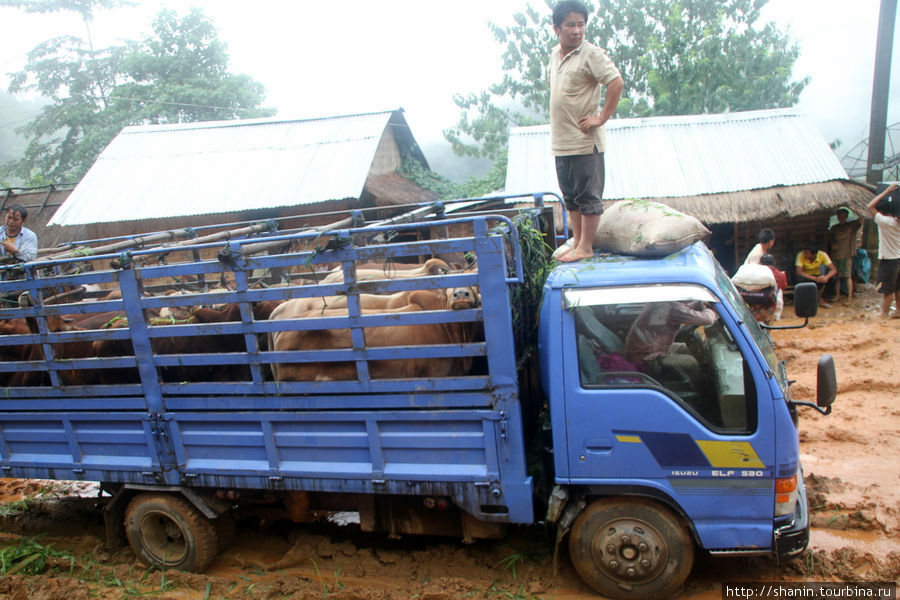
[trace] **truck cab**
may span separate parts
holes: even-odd
[[[770,554],[782,559],[804,551],[809,535],[808,511],[799,456],[798,431],[791,412],[789,382],[767,332],[754,321],[728,277],[701,242],[658,260],[610,255],[556,268],[546,282],[540,320],[539,346],[542,380],[551,415],[556,489],[552,497],[567,499],[559,504],[561,530],[572,520],[569,547],[575,568],[599,592],[616,597],[664,598],[679,587],[689,572],[695,547],[722,554]],[[834,366],[826,360],[819,368],[833,375]],[[829,405],[835,395],[826,391],[820,403]]]

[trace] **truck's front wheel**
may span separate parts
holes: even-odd
[[[606,498],[595,501],[582,512],[572,526],[569,541],[570,558],[579,575],[593,588],[602,595],[618,599],[659,599],[671,597],[683,584],[690,572],[694,558],[694,547],[689,533],[676,516],[666,508],[650,500],[639,498]]]
[[[164,494],[142,494],[133,498],[127,508],[125,518],[125,529],[131,547],[140,560],[146,564],[191,571],[203,571],[217,555],[217,533],[215,524],[183,498]]]

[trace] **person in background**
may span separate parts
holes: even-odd
[[[852,272],[852,259],[856,249],[856,237],[861,225],[860,219],[849,221],[850,212],[848,208],[842,207],[837,209],[836,216],[838,223],[830,228],[828,234],[828,240],[831,259],[835,262],[839,287],[835,291],[835,295],[841,295],[840,283],[846,282],[847,295],[850,300],[854,296]]]
[[[878,250],[879,263],[876,280],[876,290],[883,295],[881,315],[884,319],[889,317],[892,300],[896,301],[895,317],[900,316],[900,223],[891,204],[895,199],[886,200],[898,187],[897,184],[892,184],[882,192],[874,197],[867,207],[877,226],[879,235]]]
[[[774,258],[771,254],[767,253],[760,258],[760,264],[768,267],[772,272],[776,282],[776,302],[773,317],[776,322],[781,319],[784,305],[783,292],[787,287],[787,276],[785,272],[775,267],[775,262]]]
[[[831,308],[830,304],[826,303],[822,296],[822,291],[827,282],[837,275],[837,269],[828,254],[819,250],[815,242],[809,242],[796,256],[795,262],[796,272],[796,282],[809,281],[815,282],[819,288],[819,306],[826,308]]]
[[[19,262],[29,262],[37,259],[38,247],[38,240],[36,234],[24,226],[27,219],[27,210],[20,205],[14,204],[7,209],[5,223],[0,230],[0,262],[4,263]]]
[[[758,242],[751,250],[745,260],[744,264],[760,264],[760,260],[763,255],[769,252],[773,248],[775,241],[775,234],[773,230],[768,228],[763,228],[758,235]]]
[[[556,257],[562,262],[572,262],[593,257],[593,243],[603,209],[601,202],[605,180],[605,125],[616,109],[625,85],[619,71],[604,50],[584,40],[588,13],[586,7],[579,1],[563,0],[553,10],[553,29],[560,42],[551,52],[549,66],[551,148],[555,159],[558,181],[568,213],[569,223],[573,233],[572,248]],[[606,97],[601,109],[601,91],[606,87]]]

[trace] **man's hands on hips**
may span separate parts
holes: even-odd
[[[579,121],[579,126],[582,132],[586,134],[599,127],[604,125],[605,121],[598,115],[583,116]]]

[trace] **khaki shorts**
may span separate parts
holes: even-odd
[[[840,278],[847,278],[851,277],[852,267],[852,258],[845,258],[841,259],[834,259],[834,263],[837,269],[837,276]]]

